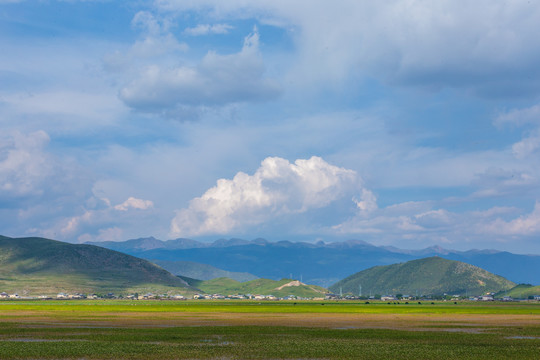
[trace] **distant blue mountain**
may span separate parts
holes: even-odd
[[[115,250],[146,259],[170,261],[189,261],[207,264],[232,272],[247,272],[262,278],[278,279],[292,277],[309,283],[327,287],[350,275],[373,266],[393,264],[433,256],[465,262],[474,265],[518,283],[540,284],[540,255],[522,255],[494,250],[472,250],[463,252],[436,247],[432,247],[420,250],[408,250],[391,247],[378,247],[363,241],[355,240],[331,243],[320,242],[316,243],[294,242],[286,241],[272,242],[262,239],[250,240],[234,239],[221,239],[209,244],[188,239],[180,239],[164,241],[151,238],[129,240],[124,242],[101,242],[92,244]]]

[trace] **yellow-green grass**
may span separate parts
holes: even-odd
[[[430,302],[399,304],[352,302],[267,302],[241,301],[165,301],[87,300],[83,301],[0,301],[0,359],[228,359],[387,359],[391,358],[410,359],[450,358],[457,359],[504,359],[509,358],[536,359],[540,350],[540,303],[458,303]]]
[[[261,313],[355,313],[378,314],[518,314],[529,314],[540,315],[540,302],[503,303],[461,302],[444,302],[416,301],[395,303],[389,303],[378,301],[374,302],[332,301],[272,301],[196,300],[178,301],[156,300],[143,301],[129,300],[70,300],[62,301],[22,300],[14,301],[0,300],[0,316],[7,311],[26,310],[24,311],[84,312],[193,312]]]

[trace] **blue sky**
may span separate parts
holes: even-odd
[[[527,1],[385,1],[211,1],[0,1],[0,230],[7,236],[42,236],[72,242],[123,240],[140,237],[213,239],[234,237],[305,241],[359,239],[375,244],[414,248],[438,245],[453,249],[493,248],[522,253],[540,253],[540,37],[536,36],[540,19],[540,5]]]

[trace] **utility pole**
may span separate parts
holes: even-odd
[[[359,285],[359,297],[363,296],[362,295],[362,287],[360,283]]]

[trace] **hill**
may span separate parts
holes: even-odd
[[[11,238],[0,236],[0,291],[16,292],[20,295],[27,294],[41,294],[48,295],[60,292],[99,293],[156,292],[172,292],[186,294],[194,292],[185,282],[154,264],[142,259],[100,247],[89,245],[77,245],[41,238]]]
[[[480,250],[458,251],[434,247],[418,250],[406,250],[393,247],[376,246],[360,240],[351,240],[340,242],[325,243],[321,241],[314,243],[285,241],[271,242],[261,239],[249,240],[233,239],[207,242],[185,239],[163,241],[152,238],[145,238],[119,242],[107,242],[94,244],[127,253],[147,260],[190,261],[206,264],[233,272],[247,272],[261,278],[277,279],[294,277],[298,279],[302,277],[305,282],[326,287],[356,272],[378,265],[388,265],[433,256],[438,256],[451,260],[466,262],[502,276],[517,283],[540,284],[540,256],[515,254],[493,250]]]
[[[254,280],[258,278],[257,276],[243,272],[234,272],[220,269],[210,265],[188,261],[177,261],[155,260],[150,261],[175,275],[190,278],[204,280],[209,280],[217,278],[230,278],[242,282]]]
[[[218,278],[193,284],[206,293],[213,294],[217,293],[225,295],[240,294],[250,294],[273,295],[279,297],[284,297],[290,295],[294,295],[300,297],[323,297],[328,291],[324,288],[313,285],[309,285],[290,279],[282,279],[278,281],[266,279],[258,279],[242,283],[228,278]]]
[[[441,295],[445,293],[465,295],[480,295],[487,292],[496,292],[514,287],[516,284],[504,278],[472,265],[457,261],[449,260],[438,257],[429,257],[402,263],[384,266],[377,266],[357,273],[346,278],[330,287],[332,292],[339,292],[341,287],[344,293],[358,294],[361,285],[364,296],[368,293],[377,294],[406,294]]]
[[[502,291],[496,294],[496,298],[497,297],[509,296],[515,299],[527,299],[529,296],[540,295],[540,286],[534,286],[527,284],[519,284],[513,288],[506,291]]]

